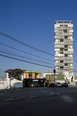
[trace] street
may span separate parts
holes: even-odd
[[[47,88],[49,87],[37,87],[35,88],[24,88],[20,89],[22,88],[17,89],[13,89],[5,90],[0,91],[0,104],[1,102],[10,101],[15,101],[19,100],[23,99],[21,100],[28,99],[36,98],[45,97],[50,97],[54,95],[54,94],[57,95],[62,95],[73,94],[77,94],[77,87],[64,87],[66,88],[63,87],[59,88],[55,87],[55,89],[53,87]],[[55,90],[55,94],[54,91],[54,89]]]
[[[21,101],[8,102],[0,103],[0,115],[3,116],[7,115],[8,116],[77,116],[77,94],[71,94],[69,95],[62,95],[49,97],[45,97],[34,99],[28,99]]]

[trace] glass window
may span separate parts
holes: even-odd
[[[60,27],[63,27],[63,25],[60,25]]]
[[[66,48],[68,48],[68,45],[63,46]]]
[[[60,39],[60,42],[63,42],[63,39]]]
[[[60,63],[63,63],[63,60],[60,60]]]
[[[60,66],[60,69],[63,69],[63,66]]]
[[[68,49],[64,49],[64,51],[68,51]]]
[[[63,54],[63,52],[60,52],[60,54]]]
[[[63,51],[64,48],[60,48],[60,51]]]
[[[65,39],[69,38],[67,37],[69,36],[64,36]]]
[[[65,63],[65,66],[68,66],[68,63]]]
[[[68,54],[65,54],[65,57],[68,57]]]
[[[64,25],[64,27],[68,27],[68,25]]]
[[[65,34],[66,32],[67,34],[67,30],[63,30]]]
[[[29,73],[29,78],[32,78],[32,73]]]

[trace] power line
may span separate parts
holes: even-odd
[[[55,68],[53,67],[41,64],[35,63],[29,61],[23,60],[17,58],[11,57],[6,55],[0,54],[0,56],[4,57],[15,60],[25,62],[31,64],[37,65],[50,68]]]
[[[36,60],[28,57],[20,56],[22,55],[17,55],[17,54],[4,51],[0,50],[1,53],[9,54],[10,55],[17,56],[23,58],[30,59],[31,60],[40,62],[52,65],[53,65],[55,64],[51,64],[48,62],[43,62],[45,61]]]
[[[16,42],[21,44],[30,48],[38,51],[49,55],[51,56],[55,56],[54,55],[50,53],[37,48],[30,45],[19,40],[15,39],[15,38],[8,35],[4,33],[0,32],[0,34],[14,41],[16,41]]]
[[[55,62],[51,60],[43,57],[41,57],[37,55],[35,55],[31,53],[26,52],[17,48],[13,47],[10,46],[2,43],[0,43],[1,45],[12,49],[16,50],[20,52],[26,53],[27,54],[41,59],[50,61]]]

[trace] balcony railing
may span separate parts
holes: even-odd
[[[73,51],[64,51],[64,54],[73,54]]]
[[[68,60],[67,62],[65,59],[64,63],[69,63],[73,64],[73,61]]]
[[[69,69],[69,70],[74,68],[72,67],[74,66],[64,66],[64,69]]]
[[[55,33],[56,37],[58,35],[73,35],[73,33]]]
[[[55,54],[55,57],[64,57],[64,54]]]
[[[55,63],[55,66],[64,66],[64,63]]]
[[[60,45],[72,45],[74,43],[70,41],[68,42],[55,42],[55,45],[59,44]]]
[[[55,60],[61,61],[59,60],[68,60],[71,61],[69,60],[73,61],[73,58],[71,57],[72,58],[68,57],[57,57],[56,55]]]
[[[55,45],[55,49],[57,47],[58,48],[62,48],[60,47],[64,48],[64,45]]]

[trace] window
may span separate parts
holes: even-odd
[[[68,57],[68,54],[65,54],[65,57]]]
[[[68,25],[64,25],[64,27],[68,27]]]
[[[64,48],[60,48],[60,51],[63,51]]]
[[[63,42],[63,39],[60,39],[60,42]]]
[[[66,32],[67,34],[67,30],[63,30],[65,34]]]
[[[68,66],[68,63],[65,63],[65,66]]]
[[[68,36],[64,36],[65,39],[68,39]]]
[[[64,51],[68,51],[68,49],[64,49]]]
[[[63,63],[63,60],[60,60],[60,63]]]
[[[60,54],[63,54],[63,52],[60,52]]]
[[[60,69],[63,69],[63,66],[60,66]]]
[[[66,48],[68,48],[68,45],[63,46]]]
[[[29,73],[29,78],[32,78],[32,73]]]
[[[60,25],[60,27],[63,27],[63,25]]]

